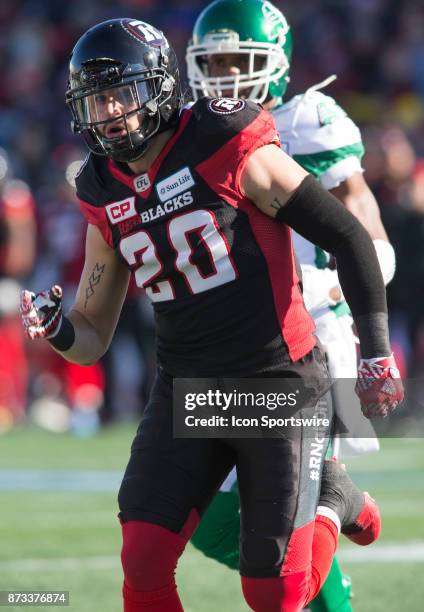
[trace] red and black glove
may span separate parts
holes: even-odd
[[[62,319],[62,290],[60,286],[54,285],[50,290],[41,292],[36,294],[27,290],[22,291],[20,309],[25,333],[29,339],[42,338],[53,338],[59,329]]]
[[[360,400],[362,411],[365,417],[370,418],[377,416],[385,417],[390,413],[403,401],[404,395],[403,385],[400,376],[394,357],[392,356],[386,357],[367,359],[361,359],[358,369],[358,378],[355,387],[355,391]]]

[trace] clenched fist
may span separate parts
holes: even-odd
[[[26,334],[29,339],[42,338],[53,338],[59,329],[62,318],[62,290],[60,286],[54,285],[50,290],[36,293],[24,289],[21,294],[21,303],[20,307],[23,325]]]
[[[404,391],[402,382],[393,355],[387,357],[368,359],[361,359],[358,369],[358,378],[355,387],[355,391],[359,398],[363,414],[368,418],[379,416],[385,417],[397,407],[404,397]]]

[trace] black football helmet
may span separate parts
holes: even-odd
[[[182,102],[178,65],[176,54],[161,31],[144,22],[127,18],[109,20],[99,24],[88,30],[78,41],[71,54],[69,80],[66,95],[66,101],[73,115],[72,127],[74,131],[83,135],[90,150],[97,154],[108,156],[117,161],[128,162],[136,160],[146,152],[152,137],[176,124]]]

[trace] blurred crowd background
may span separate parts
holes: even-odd
[[[141,411],[154,368],[154,335],[151,310],[141,293],[130,291],[123,316],[110,351],[99,365],[88,369],[66,364],[42,343],[24,342],[17,313],[20,286],[24,284],[38,291],[60,281],[69,300],[73,297],[83,258],[85,224],[76,204],[71,177],[86,154],[81,139],[70,132],[70,116],[64,102],[69,52],[81,33],[99,21],[122,16],[138,18],[163,29],[178,55],[185,81],[184,52],[194,21],[207,2],[192,0],[77,0],[66,3],[55,0],[0,0],[0,431],[25,418],[28,411],[37,422],[58,431],[70,428],[84,436],[95,431],[102,422],[128,418]],[[383,219],[397,254],[397,273],[388,290],[392,337],[404,377],[422,376],[424,367],[424,5],[421,0],[276,0],[275,4],[286,14],[294,34],[294,53],[287,99],[334,73],[339,77],[325,92],[337,99],[361,128],[366,147],[365,175],[379,202]]]

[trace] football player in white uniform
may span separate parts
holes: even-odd
[[[196,21],[186,57],[189,82],[195,100],[203,96],[243,97],[256,101],[272,112],[285,150],[290,155],[337,197],[364,225],[373,239],[385,283],[389,283],[395,273],[395,255],[381,221],[378,205],[364,178],[361,163],[364,151],[359,129],[333,98],[319,91],[334,80],[334,76],[285,102],[283,98],[287,88],[292,51],[292,37],[290,27],[282,13],[267,0],[216,0],[205,8]],[[326,350],[330,371],[334,379],[355,379],[357,368],[356,338],[352,329],[352,318],[341,291],[336,270],[331,268],[329,255],[293,231],[296,254],[302,268],[305,302],[315,321],[317,335]],[[233,568],[238,568],[239,505],[235,470],[225,482],[205,516],[192,541],[204,553]],[[336,411],[354,437],[334,439],[332,452],[338,454],[339,448],[345,454],[378,450],[378,441],[370,424],[364,424],[359,435],[348,416],[358,413],[352,408],[353,394],[343,398],[333,397]],[[309,606],[316,612],[350,611],[350,581],[343,577],[335,559],[329,576],[319,595]]]

